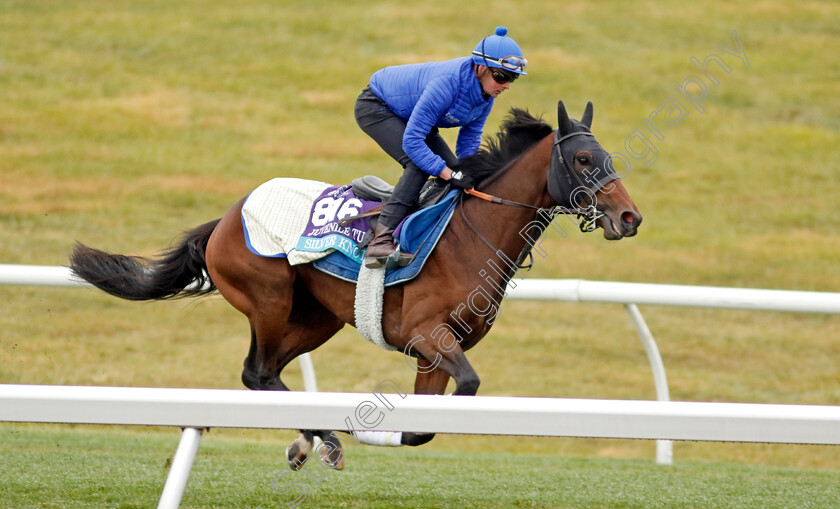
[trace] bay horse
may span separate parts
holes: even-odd
[[[461,195],[449,225],[417,278],[385,289],[381,328],[386,342],[416,360],[415,394],[444,394],[450,376],[455,380],[455,395],[476,395],[480,380],[464,354],[488,333],[496,316],[487,310],[501,302],[506,286],[556,212],[575,213],[583,218],[581,230],[603,229],[606,240],[634,236],[643,218],[613,169],[610,157],[590,132],[594,110],[590,101],[580,121],[570,119],[561,100],[558,105],[558,129],[515,107],[503,123],[501,132],[475,155],[462,160],[459,169],[474,176],[479,183],[471,195]],[[307,264],[291,266],[286,259],[257,256],[246,247],[241,218],[242,198],[223,217],[187,231],[181,241],[154,259],[110,254],[77,243],[69,261],[74,275],[117,297],[132,300],[157,300],[205,295],[217,291],[250,321],[251,340],[242,375],[243,384],[251,390],[289,390],[279,376],[286,365],[300,354],[314,350],[335,335],[346,323],[355,326],[354,307],[355,285],[326,274]],[[322,430],[303,430],[286,452],[291,468],[298,469],[313,449],[315,435],[331,448],[321,458],[336,468],[343,468],[343,450],[335,435]],[[400,443],[414,446],[429,442],[435,434],[403,432]],[[486,289],[484,307],[464,305],[479,286]],[[504,270],[486,271],[491,264]]]

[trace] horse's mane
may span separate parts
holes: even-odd
[[[486,144],[475,154],[461,160],[457,169],[472,176],[479,182],[484,179],[493,175],[545,137],[552,133],[553,129],[549,124],[533,116],[526,110],[511,108],[509,115],[502,123],[500,132],[494,137],[489,137],[485,139]]]

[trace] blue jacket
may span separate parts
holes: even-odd
[[[415,164],[424,171],[435,176],[439,175],[446,165],[443,159],[432,152],[424,140],[434,127],[445,128],[460,127],[456,147],[456,156],[461,158],[474,154],[479,148],[484,125],[493,105],[493,98],[484,99],[479,81],[475,76],[471,56],[447,61],[386,67],[374,73],[370,80],[370,89],[386,103],[394,114],[408,122],[403,138],[403,149]]]

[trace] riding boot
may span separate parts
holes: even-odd
[[[375,269],[383,267],[386,263],[389,257],[395,252],[397,248],[393,237],[394,229],[378,223],[374,229],[374,236],[367,248],[365,255],[364,263],[367,268]]]

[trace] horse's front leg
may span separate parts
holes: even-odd
[[[449,373],[442,370],[434,368],[430,362],[425,359],[419,359],[417,365],[418,372],[415,379],[414,394],[421,394],[440,395],[444,394],[450,377]],[[432,433],[423,433],[403,432],[401,439],[402,445],[417,446],[422,445],[432,440],[436,434]]]
[[[474,396],[477,392],[480,382],[478,375],[472,367],[460,345],[455,340],[454,336],[450,336],[453,342],[449,343],[444,339],[434,342],[427,340],[421,335],[414,335],[420,340],[414,340],[407,345],[404,354],[412,356],[421,356],[415,369],[419,372],[415,387],[415,391],[419,385],[429,384],[430,387],[435,387],[435,383],[444,385],[434,394],[442,394],[445,389],[446,381],[441,382],[433,377],[426,381],[421,379],[420,374],[432,374],[439,371],[445,372],[455,380],[456,385],[453,395],[463,395]]]

